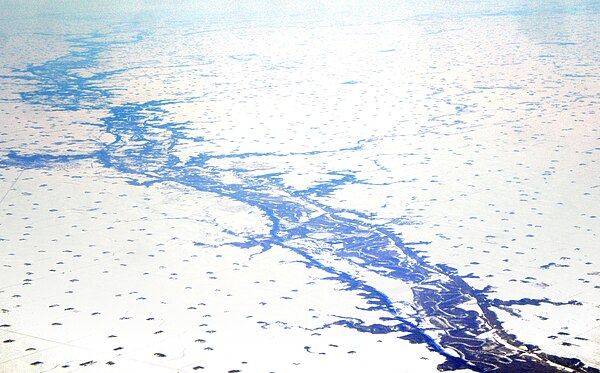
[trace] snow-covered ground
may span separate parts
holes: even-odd
[[[479,371],[597,371],[600,367],[600,62],[600,6],[599,2],[455,3],[451,9],[442,1],[367,6],[367,2],[292,5],[281,2],[246,2],[222,7],[92,3],[88,9],[74,3],[4,1],[0,26],[0,371],[94,371],[325,372],[474,370]]]

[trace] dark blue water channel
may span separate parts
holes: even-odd
[[[209,160],[217,158],[283,157],[291,154],[255,153],[220,155],[201,154],[183,162],[172,154],[173,147],[186,136],[186,131],[194,123],[174,123],[166,119],[170,105],[187,100],[183,97],[139,103],[128,103],[115,106],[110,101],[119,87],[107,87],[101,84],[106,78],[123,70],[107,71],[86,78],[76,74],[77,69],[100,68],[99,55],[117,45],[142,41],[145,34],[139,34],[126,41],[108,41],[111,35],[92,34],[69,39],[74,51],[65,56],[23,69],[15,69],[10,79],[26,79],[28,84],[35,84],[35,88],[20,95],[24,102],[46,106],[50,110],[67,110],[106,109],[110,114],[95,124],[116,137],[115,141],[87,154],[54,155],[21,153],[15,149],[0,163],[5,167],[38,168],[81,159],[93,159],[130,177],[131,183],[143,185],[170,181],[232,198],[262,210],[271,221],[270,234],[250,237],[240,247],[261,247],[264,251],[286,246],[302,257],[306,266],[320,269],[330,274],[330,279],[344,283],[347,289],[358,291],[368,304],[367,310],[386,311],[389,316],[379,324],[367,324],[363,320],[342,318],[333,324],[354,329],[358,332],[380,334],[402,331],[403,338],[415,343],[423,343],[447,359],[438,367],[440,371],[468,368],[478,371],[518,372],[533,371],[560,371],[565,367],[584,372],[599,370],[583,365],[579,360],[547,355],[534,346],[523,344],[503,329],[491,307],[530,304],[553,303],[545,299],[525,299],[506,301],[491,298],[489,292],[472,289],[452,267],[427,263],[411,245],[406,245],[389,227],[375,222],[367,213],[331,208],[318,202],[316,197],[326,195],[343,185],[355,182],[355,176],[349,172],[334,174],[332,179],[306,190],[295,190],[282,184],[280,173],[244,178],[244,169],[237,169],[245,183],[240,186],[220,182],[219,169],[206,165]],[[411,284],[414,298],[404,300],[413,304],[414,315],[402,315],[383,291],[329,264],[324,264],[317,259],[324,256],[352,259],[366,271],[374,271],[381,275]],[[475,299],[483,313],[461,308],[462,303]],[[325,213],[306,219],[316,208]],[[159,128],[164,135],[158,140],[152,135]],[[329,239],[315,239],[317,234],[328,233]],[[491,331],[497,338],[477,337]],[[303,241],[318,242],[318,245],[301,245]],[[360,150],[361,142],[346,150]],[[304,154],[308,156],[321,153],[313,150]],[[274,190],[287,192],[287,196]],[[433,338],[438,330],[440,336]],[[204,141],[201,137],[193,141]]]

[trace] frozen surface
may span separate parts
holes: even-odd
[[[600,360],[600,2],[498,2],[388,2],[371,8],[366,1],[290,4],[283,2],[241,2],[217,5],[158,3],[59,2],[0,1],[0,194],[0,372],[59,371],[359,372],[368,371],[599,371]]]

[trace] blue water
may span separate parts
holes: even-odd
[[[317,197],[326,196],[341,186],[357,182],[351,171],[331,174],[334,178],[304,190],[296,190],[285,185],[277,173],[244,179],[245,185],[226,184],[220,181],[219,169],[208,165],[209,160],[224,158],[241,158],[298,154],[314,157],[322,152],[286,153],[199,154],[183,162],[171,152],[195,125],[189,122],[176,123],[165,119],[174,106],[181,102],[194,102],[195,98],[182,96],[144,102],[113,104],[111,99],[117,96],[119,87],[107,87],[101,83],[108,77],[127,70],[104,70],[98,57],[104,52],[119,46],[133,44],[152,37],[152,30],[147,22],[128,24],[129,40],[122,40],[119,33],[103,33],[95,32],[64,36],[71,48],[69,53],[58,58],[16,69],[3,79],[20,79],[36,88],[19,94],[23,102],[45,106],[49,110],[77,111],[92,109],[106,110],[108,114],[98,123],[91,123],[115,137],[114,141],[90,152],[64,155],[32,154],[26,149],[12,149],[0,163],[1,167],[46,168],[83,159],[91,159],[130,177],[130,183],[142,186],[171,181],[197,189],[229,197],[260,209],[271,221],[270,235],[250,237],[239,248],[260,246],[266,251],[282,245],[302,256],[307,267],[315,267],[330,273],[330,279],[344,283],[348,290],[359,290],[372,311],[384,311],[389,315],[383,324],[368,324],[361,320],[341,320],[335,323],[365,333],[381,334],[400,331],[409,332],[404,338],[415,343],[424,343],[433,351],[445,356],[446,362],[438,367],[441,371],[468,368],[478,371],[504,371],[511,372],[556,370],[548,362],[583,371],[596,371],[577,360],[545,354],[532,345],[525,345],[503,329],[490,307],[518,305],[563,304],[545,299],[520,299],[505,301],[494,299],[488,289],[478,290],[471,288],[454,269],[446,265],[428,263],[420,254],[417,244],[407,244],[389,227],[377,221],[369,214],[358,211],[332,208],[318,202]],[[408,317],[397,310],[384,292],[331,265],[322,263],[315,258],[324,253],[336,257],[361,259],[355,262],[385,276],[413,284],[414,304],[419,313],[417,317]],[[541,6],[516,5],[503,9],[493,6],[476,5],[465,3],[464,11],[450,14],[459,17],[486,16],[527,16],[564,11],[572,15],[599,9],[598,2],[584,2],[565,7],[563,2],[548,2]],[[330,233],[335,239],[321,240],[318,251],[288,242],[296,239],[310,238],[315,233]],[[426,320],[438,320],[436,327],[446,332],[434,339],[423,327]],[[461,304],[474,298],[484,314],[462,309]],[[506,343],[476,337],[494,330]],[[94,69],[94,75],[85,78],[73,72],[78,69]],[[307,221],[302,220],[317,208],[326,212]],[[238,54],[229,57],[242,61],[253,58],[253,54]],[[441,10],[431,12],[417,15],[422,18],[440,16]],[[290,197],[272,194],[272,189],[285,190]],[[152,134],[158,128],[165,134],[158,141]],[[339,83],[359,86],[361,81],[349,80]],[[360,150],[364,143],[359,143],[345,150]],[[566,47],[572,42],[547,42]],[[459,356],[449,353],[448,347],[458,352]],[[506,86],[501,89],[518,89],[518,86]],[[195,137],[192,141],[203,142],[203,137]],[[345,212],[351,212],[357,219],[349,218]],[[528,350],[525,354],[513,347]],[[227,15],[233,19],[237,17],[235,13]],[[457,111],[464,110],[463,106],[456,106]]]

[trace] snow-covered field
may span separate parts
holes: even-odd
[[[528,371],[599,371],[600,360],[600,2],[410,2],[370,5],[365,1],[294,4],[272,1],[214,5],[143,2],[35,2],[1,1],[0,24],[0,372],[75,371],[341,372]]]

